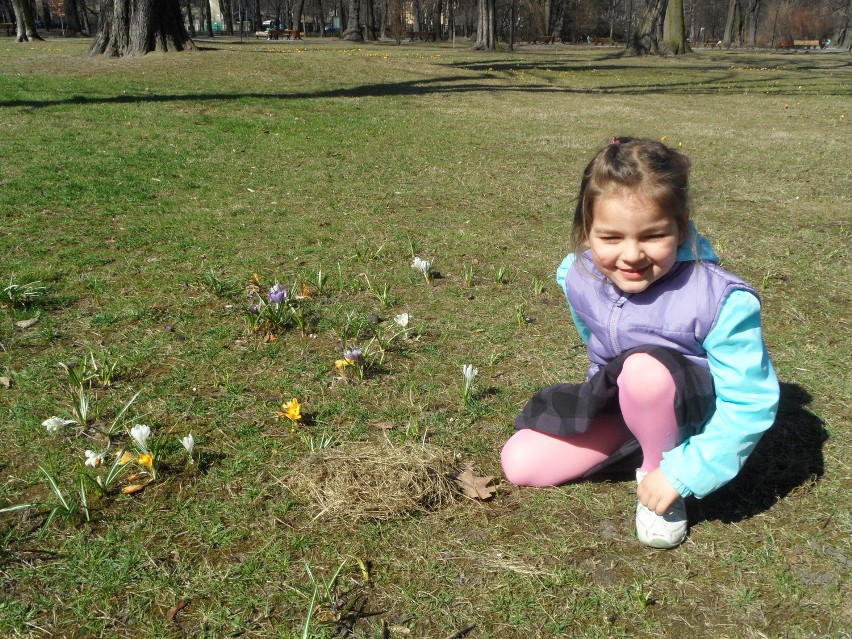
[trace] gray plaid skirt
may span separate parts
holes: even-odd
[[[708,370],[695,364],[676,351],[661,346],[642,346],[625,352],[605,365],[587,381],[580,384],[557,384],[544,388],[532,397],[515,420],[516,429],[528,428],[555,436],[565,437],[586,432],[600,414],[620,414],[617,380],[627,356],[636,353],[646,353],[656,359],[666,367],[674,378],[676,389],[674,404],[676,418],[684,439],[700,431],[715,411],[715,396],[712,375]]]

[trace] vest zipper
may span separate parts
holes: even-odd
[[[610,315],[609,322],[609,331],[610,346],[614,352],[614,357],[620,355],[622,351],[618,343],[617,334],[618,325],[623,306],[629,298],[629,295],[622,295],[616,302]]]

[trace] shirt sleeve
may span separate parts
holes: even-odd
[[[763,434],[774,422],[779,402],[779,385],[763,341],[759,300],[750,291],[738,290],[731,293],[723,304],[716,324],[704,342],[710,371],[713,377],[716,397],[716,410],[701,433],[692,436],[676,448],[664,454],[661,469],[672,485],[684,496],[694,495],[700,499],[718,489],[735,477]]]
[[[566,301],[568,300],[567,285],[567,276],[571,266],[577,257],[574,253],[569,253],[563,260],[557,269],[556,274],[556,282],[566,297]],[[569,308],[573,321],[583,342],[588,345],[590,335],[590,331],[586,324],[582,321],[568,301]]]

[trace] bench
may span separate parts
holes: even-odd
[[[13,23],[0,23],[0,30],[5,30],[5,36],[12,36],[16,35],[16,25]]]
[[[532,44],[539,44],[539,43],[547,45],[548,44],[555,44],[555,36],[551,35],[539,35],[532,40]]]
[[[416,39],[423,41],[437,41],[437,33],[428,31],[410,31],[409,34],[409,38],[412,42]]]
[[[296,40],[301,40],[302,31],[298,30],[290,30],[270,29],[265,31],[255,31],[255,37],[258,38],[264,37],[268,40],[277,40],[281,38],[289,40],[291,39]]]
[[[820,40],[814,39],[793,39],[793,48],[797,49],[802,48],[806,49],[815,48],[813,49],[821,48],[821,44]]]

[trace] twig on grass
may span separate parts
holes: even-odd
[[[445,638],[447,639],[461,639],[464,637],[476,627],[476,624],[471,624],[467,626],[454,633]]]

